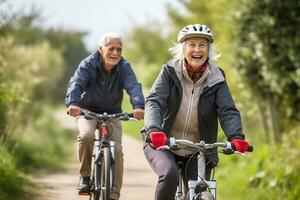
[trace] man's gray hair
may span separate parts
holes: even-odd
[[[120,35],[114,32],[108,32],[106,33],[105,33],[100,37],[99,42],[99,48],[105,45],[107,40],[107,39],[111,38],[112,39],[116,39],[120,40],[120,41],[122,45],[122,39]]]
[[[185,42],[181,43],[176,43],[173,47],[169,48],[169,52],[173,55],[174,58],[179,59],[184,59],[184,54]],[[215,47],[210,41],[208,44],[208,61],[210,61],[217,60],[221,55],[216,52]]]

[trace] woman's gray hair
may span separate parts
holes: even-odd
[[[106,33],[105,33],[100,37],[99,42],[99,48],[105,45],[107,40],[107,39],[112,38],[112,39],[116,39],[120,40],[120,41],[122,45],[122,39],[120,35],[114,32],[108,32]]]
[[[184,48],[185,42],[181,43],[176,43],[173,47],[169,48],[169,52],[173,55],[173,58],[178,59],[184,59]],[[216,52],[215,47],[211,42],[208,42],[208,61],[210,62],[214,60],[216,60],[222,55]]]

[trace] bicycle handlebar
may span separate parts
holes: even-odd
[[[203,152],[205,150],[211,149],[219,147],[222,147],[222,153],[227,154],[227,155],[237,153],[230,142],[217,142],[209,144],[204,142],[205,141],[201,141],[198,143],[194,143],[188,140],[180,139],[176,139],[172,137],[170,139],[169,137],[169,142],[167,145],[157,148],[158,150],[163,149],[174,150],[178,150],[184,145],[194,149],[194,150]],[[252,152],[253,150],[253,146],[249,146],[247,152]]]
[[[85,118],[89,119],[96,118],[100,120],[106,121],[110,119],[115,119],[117,118],[123,121],[134,120],[138,120],[133,117],[133,113],[123,113],[109,114],[105,112],[101,114],[102,113],[98,113],[87,110],[82,110],[81,113]]]

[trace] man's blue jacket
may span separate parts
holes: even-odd
[[[137,80],[135,75],[129,63],[123,57],[120,61],[109,74],[104,71],[104,65],[99,51],[96,51],[81,61],[74,75],[70,80],[65,100],[66,106],[75,105],[85,109],[100,113],[106,112],[110,114],[115,113],[122,112],[121,106],[123,98],[123,89],[126,90],[130,97],[130,101],[134,109],[137,108],[144,108],[144,98],[141,85]]]

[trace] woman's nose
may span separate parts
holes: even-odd
[[[201,51],[201,47],[200,46],[196,46],[194,50],[198,52]]]

